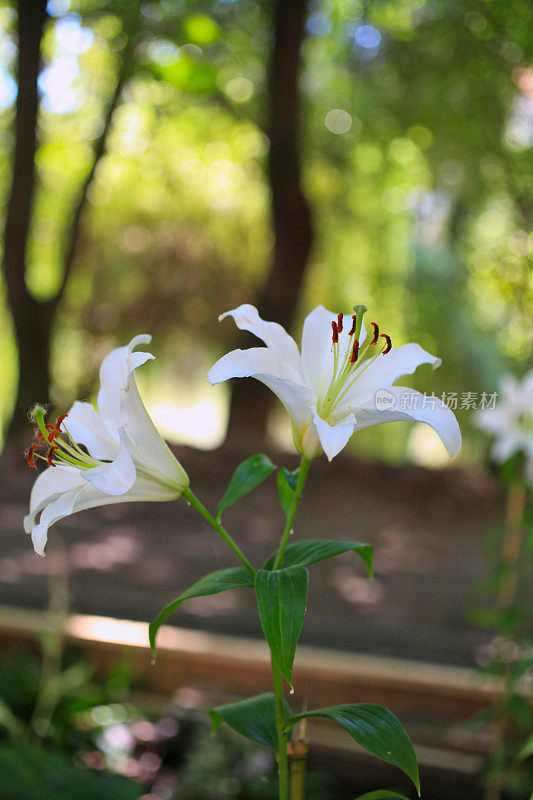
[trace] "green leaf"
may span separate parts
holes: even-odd
[[[351,551],[357,552],[363,560],[370,576],[372,576],[373,547],[368,544],[343,540],[310,539],[291,543],[287,546],[283,563],[285,567],[297,565],[307,566],[322,560],[334,557],[343,553]],[[272,569],[276,557],[274,553],[263,566],[264,570]]]
[[[272,571],[260,570],[256,573],[255,588],[261,624],[275,664],[292,688],[292,671],[297,643],[303,624],[306,606],[309,572],[302,566],[295,566],[287,569]]]
[[[258,570],[255,577],[255,592],[263,631],[271,651],[274,662],[292,690],[292,670],[296,648],[304,620],[309,574],[305,567],[297,566],[273,571]]]
[[[300,719],[312,717],[323,717],[333,720],[346,730],[358,744],[373,755],[402,769],[413,782],[420,796],[420,784],[416,754],[410,740],[401,724],[394,714],[383,706],[363,703],[329,707],[292,715],[289,719],[290,729]]]
[[[178,609],[185,600],[203,596],[213,595],[228,590],[238,588],[254,588],[253,577],[245,567],[236,567],[215,571],[203,577],[164,608],[151,623],[149,627],[149,638],[153,656],[155,658],[157,632],[165,620]]]
[[[411,800],[406,796],[398,792],[387,790],[375,790],[355,798],[355,800],[388,800],[386,799],[395,800]]]
[[[277,468],[266,455],[260,454],[256,454],[243,462],[237,467],[232,477],[228,488],[217,508],[217,520],[219,520],[225,510],[259,485]]]
[[[279,470],[277,478],[279,498],[283,510],[286,517],[288,515],[298,480],[300,469],[300,467],[291,472],[284,468]]]
[[[212,732],[215,733],[223,721],[240,734],[252,740],[273,748],[277,748],[277,735],[274,693],[266,693],[245,700],[214,708],[209,712],[212,724]],[[287,717],[290,713],[290,709],[285,700],[284,705]]]

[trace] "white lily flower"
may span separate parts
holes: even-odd
[[[533,368],[525,376],[521,382],[510,376],[504,377],[501,382],[499,403],[493,408],[488,408],[478,411],[475,416],[475,422],[480,429],[495,437],[495,441],[491,450],[491,457],[498,463],[503,463],[515,454],[522,451],[525,457],[525,472],[528,482],[533,483]]]
[[[254,377],[272,389],[284,405],[290,416],[295,446],[300,453],[310,459],[324,451],[330,461],[344,448],[356,430],[385,422],[400,420],[415,420],[427,423],[438,433],[450,455],[456,455],[461,445],[460,429],[454,415],[447,406],[427,407],[419,393],[392,384],[403,375],[412,374],[420,364],[429,363],[435,368],[441,364],[440,360],[426,352],[417,344],[407,344],[399,348],[392,348],[390,338],[373,323],[373,333],[367,337],[363,323],[365,306],[355,307],[356,315],[333,314],[320,305],[306,317],[303,328],[301,355],[294,340],[279,324],[262,320],[255,307],[245,304],[220,316],[219,320],[231,315],[239,328],[251,332],[264,341],[266,346],[230,352],[217,361],[208,372],[207,379],[213,385],[235,377]],[[390,405],[384,410],[376,400],[378,390],[387,390]],[[406,390],[413,396],[408,409],[403,410],[400,398]]]
[[[31,446],[28,452],[28,463],[34,467],[39,447],[50,446],[45,459],[50,466],[36,478],[30,497],[30,512],[24,519],[24,531],[31,534],[35,551],[43,557],[49,527],[67,515],[96,506],[120,502],[173,500],[180,496],[189,485],[188,476],[155,427],[144,406],[135,381],[135,369],[154,357],[148,352],[133,352],[137,345],[150,343],[151,335],[138,335],[128,345],[115,349],[104,360],[100,369],[100,388],[97,400],[97,411],[91,403],[76,401],[68,413],[61,416],[55,426],[44,424],[44,409],[37,408],[33,414],[39,426],[39,442]]]

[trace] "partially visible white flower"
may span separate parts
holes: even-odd
[[[527,480],[533,484],[533,368],[525,376],[520,383],[513,376],[506,376],[501,380],[499,400],[495,407],[478,411],[475,416],[477,426],[495,438],[491,451],[491,457],[498,463],[502,463],[518,452],[523,452],[526,460],[525,468]]]
[[[91,403],[76,401],[68,413],[61,416],[55,426],[44,424],[44,409],[36,409],[34,416],[39,426],[39,443],[33,444],[28,453],[28,462],[33,466],[38,449],[43,446],[50,447],[46,459],[50,466],[37,477],[30,496],[30,512],[24,519],[24,531],[31,534],[35,551],[43,556],[50,526],[67,515],[96,506],[121,502],[174,500],[189,486],[188,476],[153,424],[140,397],[134,375],[135,369],[154,357],[150,353],[133,351],[137,345],[150,343],[150,335],[138,335],[128,345],[115,349],[104,360],[100,369],[100,388],[97,400],[97,411]]]
[[[269,387],[279,398],[289,413],[296,448],[305,457],[312,458],[324,451],[330,461],[342,450],[356,430],[382,423],[399,420],[415,420],[428,423],[440,436],[450,455],[456,455],[461,445],[460,430],[455,416],[447,406],[427,407],[420,393],[392,385],[402,375],[413,373],[420,364],[429,363],[435,368],[440,365],[440,360],[426,352],[416,343],[393,349],[389,335],[380,333],[377,324],[372,323],[373,333],[367,336],[363,322],[365,306],[355,307],[355,315],[334,315],[322,306],[316,307],[304,320],[301,355],[294,340],[279,324],[262,320],[255,307],[245,304],[219,317],[232,316],[239,328],[254,333],[267,346],[232,351],[217,361],[206,375],[211,385],[236,377],[255,377]],[[378,390],[387,390],[391,404],[385,410],[375,401]],[[411,396],[408,410],[402,408],[401,396],[408,390]]]

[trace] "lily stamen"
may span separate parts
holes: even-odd
[[[27,462],[30,467],[36,469],[37,466],[34,459],[35,450],[42,446],[38,443],[31,445],[28,449],[26,456]]]
[[[337,325],[338,333],[341,333],[343,329],[343,314],[339,313],[337,317]]]
[[[55,451],[59,450],[57,446],[51,446],[49,450],[47,456],[47,462],[49,466],[55,467],[57,465],[52,461]]]
[[[392,344],[391,337],[386,334],[381,334],[381,337],[386,339],[386,344],[385,348],[381,351],[383,355],[385,355],[391,350],[392,346]]]
[[[386,334],[380,334],[378,324],[373,322],[373,338],[365,336],[365,343],[361,346],[359,337],[366,308],[362,306],[358,306],[353,308],[357,312],[352,317],[352,326],[349,332],[349,340],[342,363],[339,369],[339,333],[342,329],[343,314],[338,315],[337,320],[331,322],[333,332],[334,354],[333,375],[323,401],[320,406],[320,414],[331,414],[343,399],[363,372],[382,354],[386,355],[392,348],[391,337]],[[363,363],[363,360],[371,346],[376,345],[380,337],[385,338],[385,347]]]

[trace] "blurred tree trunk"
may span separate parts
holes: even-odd
[[[274,235],[274,249],[272,270],[257,299],[257,306],[263,318],[277,322],[290,330],[293,324],[312,238],[312,230],[310,212],[300,186],[301,169],[298,153],[299,123],[299,97],[298,84],[301,47],[304,37],[307,0],[276,0],[274,14],[275,43],[269,66],[269,131],[270,145],[268,169],[272,195],[272,216]],[[235,380],[233,389],[227,442],[237,445],[242,438],[260,444],[264,441],[268,414],[273,397],[268,389],[255,380]],[[258,342],[255,338],[243,335],[239,346],[252,346]]]
[[[7,288],[8,302],[12,314],[18,351],[19,379],[16,402],[8,433],[13,434],[27,426],[27,412],[35,402],[48,402],[50,386],[50,348],[53,323],[75,261],[80,234],[82,218],[86,205],[89,188],[93,180],[97,165],[105,152],[114,112],[119,103],[122,90],[131,73],[133,62],[134,37],[138,27],[139,14],[137,6],[133,4],[134,11],[126,19],[125,31],[127,38],[115,87],[104,112],[104,124],[101,133],[94,142],[92,163],[78,194],[66,239],[62,279],[56,295],[46,302],[39,302],[32,297],[26,286],[26,255],[35,185],[35,161],[38,106],[37,82],[40,65],[40,46],[46,14],[46,0],[18,0],[19,55],[18,60],[18,91],[15,128],[16,136],[12,183],[5,228],[5,246],[2,266]]]
[[[18,393],[10,431],[18,431],[27,423],[26,415],[32,402],[47,400],[49,388],[49,353],[50,319],[46,309],[29,294],[25,281],[26,265],[26,254],[35,183],[35,161],[38,102],[37,82],[40,66],[40,45],[46,16],[46,0],[18,0],[18,92],[16,106],[15,131],[16,137],[13,163],[12,180],[4,233],[4,249],[2,266],[14,327],[19,356],[20,373]]]

